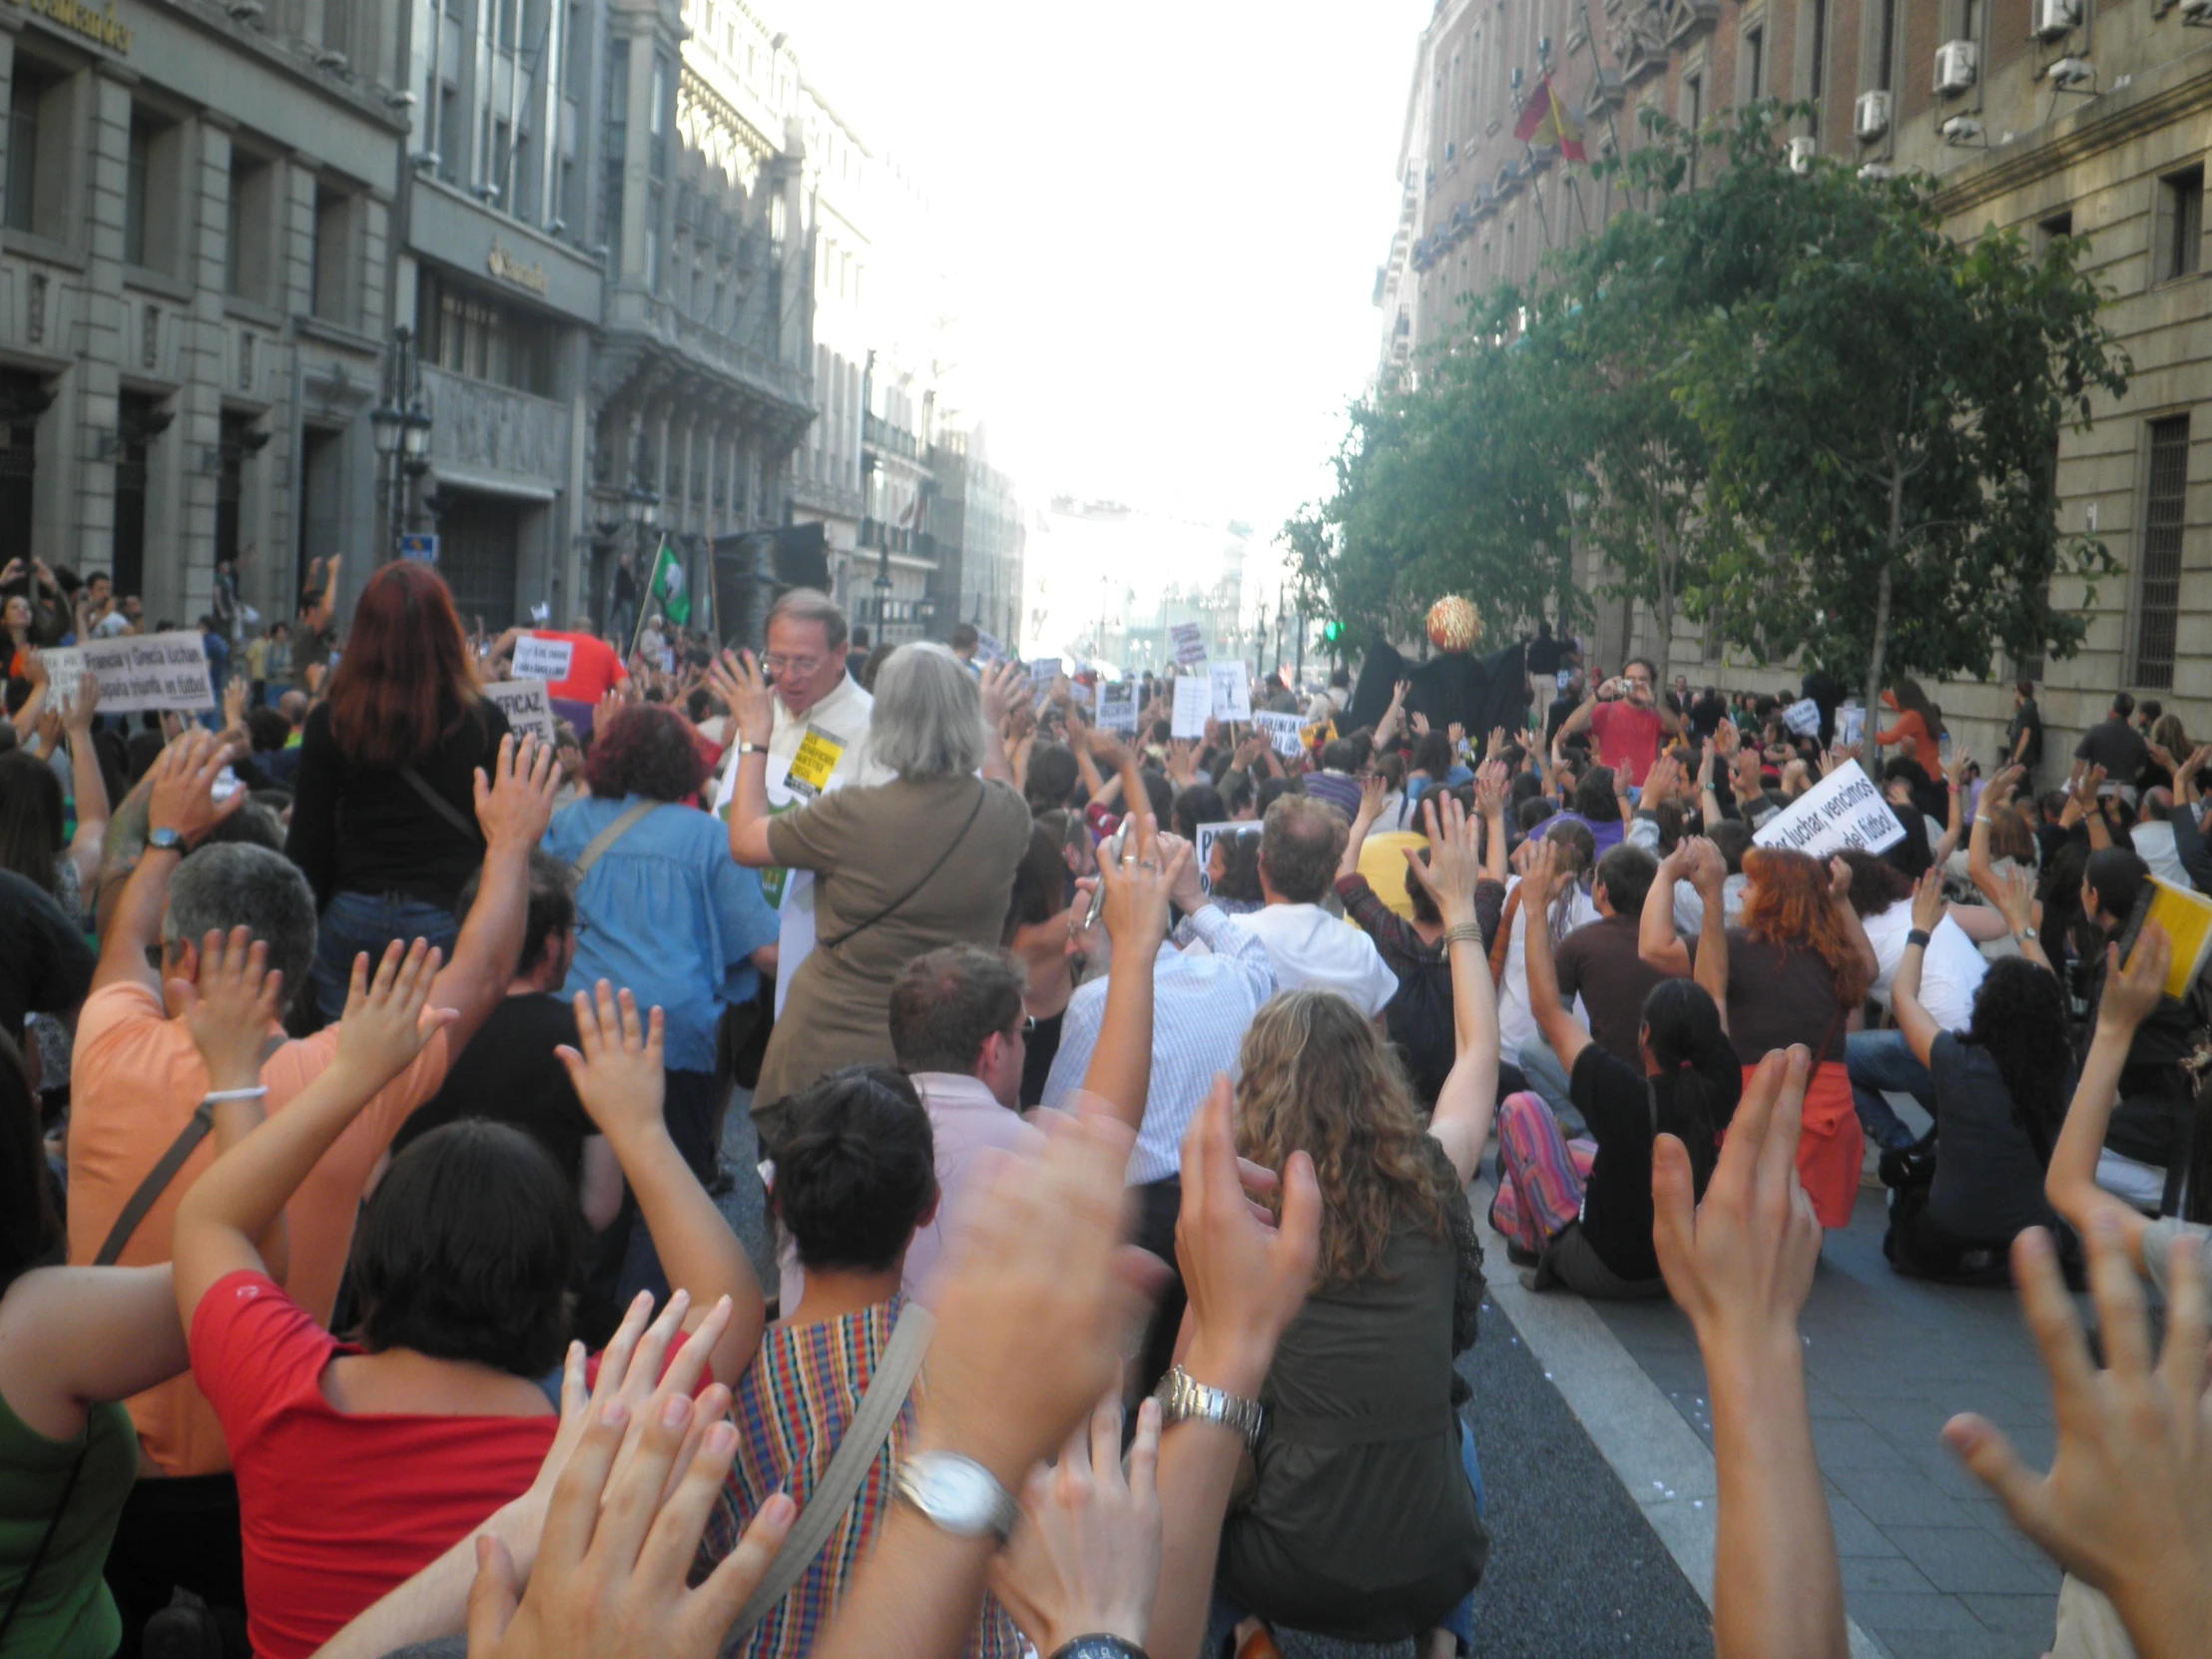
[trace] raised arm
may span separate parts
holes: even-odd
[[[1919,999],[1928,936],[1943,917],[1940,867],[1931,866],[1918,881],[1913,902],[1913,928],[1893,983],[1893,1004],[1897,1021],[1913,1054],[1925,1066],[1932,1065],[1933,1044],[1940,1028]]]
[[[72,795],[76,826],[67,853],[77,867],[80,891],[89,897],[96,892],[97,878],[110,817],[110,804],[91,729],[100,694],[97,678],[88,671],[81,675],[65,724],[70,748]]]
[[[527,736],[518,741],[511,736],[502,740],[490,782],[479,769],[474,782],[476,815],[487,843],[476,899],[458,932],[451,960],[429,991],[435,1005],[453,1011],[447,1052],[458,1052],[503,999],[517,967],[526,926],[529,894],[528,858],[545,833],[560,776],[552,749]]]
[[[732,1312],[710,1357],[715,1379],[733,1383],[755,1358],[766,1318],[763,1294],[742,1245],[669,1136],[664,1117],[663,1018],[657,1007],[643,1020],[628,988],[617,996],[606,979],[600,979],[589,997],[580,990],[573,999],[581,1050],[561,1044],[556,1051],[586,1111],[612,1147],[634,1194],[672,1290],[688,1293],[691,1306],[686,1329],[694,1328],[726,1298]]]
[[[1717,1496],[1713,1613],[1716,1659],[1843,1659],[1848,1650],[1840,1566],[1811,1431],[1798,1323],[1818,1263],[1822,1232],[1794,1169],[1810,1060],[1802,1046],[1768,1054],[1743,1094],[1702,1202],[1696,1198],[1688,1152],[1674,1135],[1659,1135],[1653,1151],[1654,1242],[1670,1293],[1689,1316],[1702,1354],[1711,1394]]]
[[[1347,842],[1336,873],[1339,879],[1358,872],[1365,839],[1382,811],[1385,792],[1383,781],[1380,775],[1371,774],[1363,781],[1361,803],[1354,817]]]
[[[774,731],[774,693],[750,651],[740,654],[725,650],[708,671],[708,684],[728,708],[740,741],[740,752],[729,764],[736,770],[727,822],[730,853],[737,863],[750,868],[768,867],[774,860],[769,843],[770,811],[767,795],[767,751]]]
[[[1433,794],[1422,803],[1430,854],[1425,864],[1407,847],[1407,863],[1435,903],[1445,925],[1443,936],[1451,972],[1456,1053],[1453,1065],[1440,1088],[1428,1128],[1454,1166],[1462,1185],[1473,1179],[1496,1105],[1499,1034],[1495,992],[1488,973],[1474,894],[1481,868],[1474,828],[1455,799],[1445,796],[1440,815]],[[1537,931],[1536,915],[1532,911],[1529,933]]]
[[[1997,907],[2004,926],[2018,946],[2023,956],[2048,970],[2055,971],[2040,942],[2036,922],[2039,907],[2034,896],[2035,877],[2027,868],[2015,866],[2005,871],[1999,887]],[[1955,922],[1962,906],[1952,904],[1949,912]]]
[[[1701,836],[1686,842],[1689,872],[1701,898],[1700,932],[1692,976],[1714,1001],[1724,1035],[1728,1030],[1728,944],[1725,905],[1726,859],[1714,842]]]
[[[1099,1034],[1081,1087],[1096,1109],[1105,1110],[1134,1133],[1141,1123],[1147,1103],[1151,1070],[1156,962],[1168,929],[1171,891],[1194,910],[1203,904],[1189,842],[1158,834],[1151,816],[1137,815],[1133,833],[1125,839],[1120,863],[1101,857],[1098,877],[1105,891],[1100,914],[1110,941],[1108,985]]]
[[[1947,791],[1947,814],[1945,830],[1933,850],[1933,864],[1938,869],[1946,862],[1959,843],[1963,827],[1963,772],[1970,759],[1961,745],[1944,768]]]
[[[1851,869],[1840,856],[1830,859],[1831,884],[1830,902],[1839,924],[1859,959],[1870,983],[1880,972],[1879,958],[1849,897]]]
[[[1589,1031],[1561,1004],[1549,928],[1532,921],[1545,914],[1557,883],[1556,846],[1547,840],[1536,847],[1523,874],[1522,885],[1532,922],[1524,932],[1524,955],[1528,1007],[1538,1027],[1568,1077],[1572,1077],[1576,1062],[1592,1040]]]
[[[1991,903],[1999,903],[1999,885],[1989,848],[1995,812],[2008,810],[2014,787],[2023,775],[2017,766],[2006,766],[1992,778],[1979,800],[1968,834],[1968,878]]]
[[[1475,811],[1483,826],[1483,878],[1503,885],[1508,874],[1508,834],[1504,810],[1508,780],[1503,762],[1494,759],[1484,763],[1475,778],[1473,795]]]
[[[2091,1044],[2046,1171],[2045,1193],[2053,1209],[2078,1231],[2087,1232],[2091,1215],[2105,1208],[2117,1209],[2129,1258],[2141,1272],[2145,1219],[2129,1206],[2119,1205],[2096,1185],[2096,1170],[2127,1057],[2139,1026],[2159,1004],[2171,958],[2171,941],[2157,923],[2145,924],[2124,967],[2118,960],[2116,945],[2108,945],[2104,982]]]
[[[1638,954],[1645,963],[1674,977],[1689,977],[1693,966],[1689,951],[1680,938],[1674,923],[1674,885],[1686,867],[1683,847],[1679,844],[1675,851],[1662,858],[1639,915]]]
[[[365,955],[357,957],[331,1063],[279,1113],[219,1159],[184,1193],[171,1233],[177,1310],[187,1335],[202,1296],[223,1277],[238,1271],[267,1272],[269,1266],[255,1242],[269,1231],[307,1174],[370,1099],[417,1056],[430,1038],[452,1018],[451,1011],[428,1006],[439,953],[419,939],[406,951],[394,940],[370,980]]]
[[[1023,695],[1026,683],[1013,663],[1001,663],[982,670],[979,685],[986,745],[982,774],[984,778],[1005,783],[1019,790],[1021,786],[1008,759],[1004,744],[1004,726],[1016,698]]]
[[[94,991],[113,983],[136,983],[160,993],[161,979],[148,957],[160,945],[160,928],[167,901],[169,881],[185,850],[247,802],[243,789],[219,805],[212,798],[212,788],[228,758],[228,750],[209,733],[196,729],[165,748],[149,774],[148,834],[175,833],[168,845],[147,844],[112,910],[91,985]]]

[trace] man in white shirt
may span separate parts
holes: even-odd
[[[904,1260],[903,1285],[908,1295],[928,1297],[932,1270],[965,1220],[971,1180],[989,1151],[1030,1152],[1041,1148],[1043,1135],[1019,1116],[1019,1097],[1030,1021],[1024,1006],[1027,969],[1011,953],[962,943],[934,950],[909,962],[893,983],[888,1010],[890,1036],[898,1062],[918,1090],[931,1123],[939,1198],[933,1214],[917,1228]]]
[[[1378,1018],[1398,989],[1397,980],[1366,932],[1321,908],[1320,900],[1331,890],[1346,831],[1343,822],[1324,802],[1286,794],[1271,806],[1264,822],[1260,857],[1260,878],[1265,907],[1240,919],[1267,947],[1279,989],[1326,989],[1343,995],[1371,1019]]]
[[[2171,791],[2164,788],[2154,788],[2144,793],[2139,810],[2138,822],[2130,829],[2130,841],[2155,877],[2189,891],[2194,884],[2178,853],[2173,826],[2169,819],[2175,808]]]
[[[1851,1032],[1847,1037],[1847,1068],[1859,1117],[1866,1133],[1887,1151],[1912,1146],[1917,1138],[1884,1097],[1887,1092],[1909,1093],[1934,1117],[1936,1097],[1934,1075],[1915,1057],[1902,1031],[1894,1029]],[[1988,960],[1948,910],[1932,932],[1926,948],[1919,1000],[1942,1030],[1959,1031],[1970,1027],[1975,994],[1987,972]],[[1912,927],[1912,901],[1900,896],[1876,911],[1855,882],[1854,903],[1868,902],[1860,920],[1877,955],[1878,972],[1869,994],[1886,1003]],[[1978,907],[1968,915],[1975,922],[1994,913]],[[1858,863],[1859,855],[1847,854],[1847,859]],[[1955,904],[1950,910],[1968,914]],[[2001,919],[1994,928],[2001,937]]]

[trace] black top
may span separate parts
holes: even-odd
[[[449,1066],[442,1088],[408,1117],[390,1143],[393,1156],[427,1132],[463,1118],[483,1118],[518,1128],[542,1145],[574,1187],[580,1180],[582,1142],[598,1132],[582,1107],[566,1071],[553,1051],[557,1044],[579,1047],[578,1029],[571,1005],[554,994],[527,993],[505,997]]]
[[[1037,1018],[1026,1039],[1023,1076],[1018,1097],[1024,1110],[1032,1109],[1042,1104],[1044,1089],[1062,1040],[1065,1012],[1064,1008],[1060,1013]]]
[[[1556,638],[1537,638],[1527,643],[1526,650],[1526,669],[1531,676],[1554,678],[1566,654],[1564,644]]]
[[[1963,1041],[1953,1032],[1937,1033],[1930,1059],[1936,1092],[1937,1157],[1927,1208],[1930,1222],[1958,1240],[2005,1244],[2027,1226],[2056,1227],[2056,1218],[2044,1196],[2045,1167],[2020,1122],[1994,1060],[1985,1046]]]
[[[52,893],[17,873],[0,869],[0,1027],[20,1047],[27,1013],[61,1013],[75,1007],[86,995],[95,964],[95,953]]]
[[[510,726],[499,708],[481,700],[456,729],[412,769],[472,830],[466,834],[422,797],[397,770],[355,764],[340,751],[331,733],[328,704],[317,705],[308,715],[298,753],[294,805],[284,854],[305,872],[321,908],[338,892],[397,893],[451,910],[461,887],[482,861],[483,840],[474,830],[473,777],[479,766],[489,772]]]
[[[2142,736],[2125,718],[2113,716],[2086,731],[2077,745],[2074,758],[2102,767],[2108,782],[2132,787],[2147,755],[2147,746]]]
[[[1674,1080],[1670,1077],[1645,1077],[1638,1068],[1624,1064],[1593,1042],[1578,1056],[1570,1081],[1570,1098],[1598,1143],[1598,1153],[1585,1183],[1581,1229],[1592,1250],[1613,1274],[1632,1282],[1658,1279],[1660,1271],[1653,1243],[1654,1213],[1651,1192],[1655,1108],[1657,1130],[1689,1141],[1690,1129],[1674,1103]],[[1713,1125],[1716,1133],[1726,1129],[1726,1120]],[[1705,1184],[1700,1180],[1696,1195],[1701,1198]]]
[[[1815,1064],[1845,1059],[1844,1010],[1837,1001],[1834,971],[1811,947],[1779,947],[1754,939],[1740,927],[1727,928],[1728,968],[1728,1027],[1734,1046],[1746,1064],[1755,1064],[1771,1051],[1802,1043],[1807,1047]],[[1696,940],[1686,940],[1694,961]]]
[[[2025,767],[2031,775],[2041,760],[2043,749],[2043,726],[2038,707],[2033,700],[2026,700],[2017,707],[2007,727],[2004,763],[2011,764],[2017,750],[2017,763]],[[2018,748],[2023,732],[2027,736],[2024,749]]]

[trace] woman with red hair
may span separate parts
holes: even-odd
[[[474,662],[445,583],[428,564],[400,559],[378,568],[364,587],[325,699],[309,712],[302,735],[293,810],[284,851],[314,886],[320,915],[312,978],[316,1001],[326,1021],[341,1014],[356,952],[379,959],[387,942],[421,937],[450,953],[458,930],[454,910],[460,889],[481,861],[485,846],[473,813],[476,770],[491,767],[510,728],[502,712],[480,696]]]
[[[1865,1147],[1845,1064],[1847,1023],[1878,972],[1877,956],[1849,899],[1851,868],[1839,857],[1824,864],[1800,851],[1754,846],[1743,857],[1743,871],[1749,880],[1739,924],[1701,933],[1695,977],[1710,988],[1726,987],[1721,1002],[1725,1031],[1745,1065],[1745,1082],[1767,1052],[1803,1044],[1812,1058],[1798,1158],[1799,1174],[1823,1226],[1834,1230],[1849,1223],[1860,1182]],[[1645,962],[1679,976],[1691,975],[1694,957],[1674,925],[1674,884],[1683,867],[1679,852],[1663,860],[1640,917],[1639,952]]]

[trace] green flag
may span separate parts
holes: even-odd
[[[691,610],[691,601],[685,586],[684,571],[665,541],[659,551],[649,583],[649,592],[660,604],[665,615],[679,627],[687,625]]]

